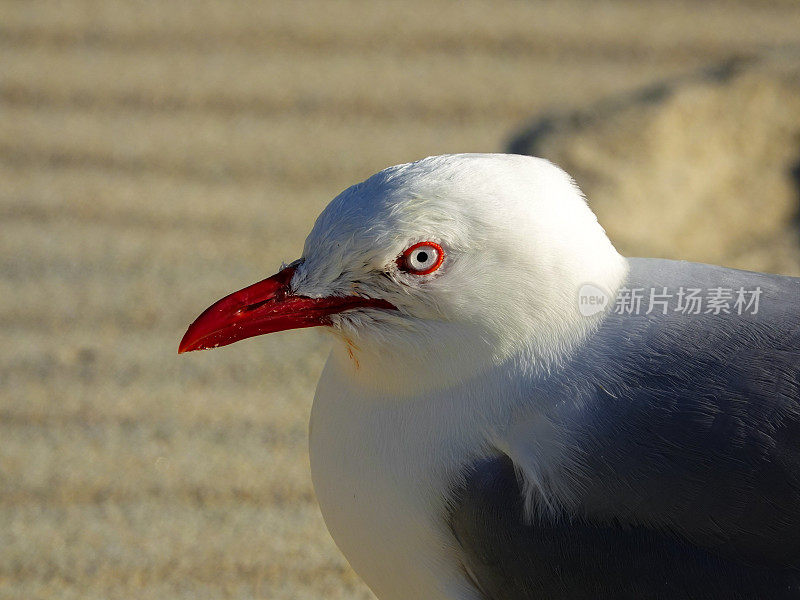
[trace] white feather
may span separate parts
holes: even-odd
[[[522,474],[527,492],[537,489],[547,497],[553,489],[542,489],[543,481],[557,488],[559,473],[569,473],[557,450],[565,444],[547,424],[547,398],[534,399],[525,382],[537,373],[552,368],[589,334],[602,316],[583,317],[578,310],[578,288],[588,283],[614,294],[626,275],[627,263],[612,246],[574,182],[561,170],[544,160],[514,155],[453,155],[429,158],[385,170],[341,193],[321,214],[306,241],[303,258],[291,283],[294,293],[315,297],[356,294],[389,300],[399,311],[357,310],[339,314],[331,330],[338,338],[319,383],[311,418],[310,453],[315,489],[330,533],[353,566],[381,600],[416,598],[464,600],[477,597],[455,558],[452,539],[444,518],[449,487],[472,458],[498,452],[539,456],[538,462],[526,461]],[[400,271],[395,261],[407,247],[421,241],[434,241],[445,249],[445,261],[436,272],[422,277]],[[519,423],[534,421],[525,431],[538,431],[547,444],[518,435]]]

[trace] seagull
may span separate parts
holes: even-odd
[[[680,261],[622,257],[612,245],[575,182],[562,169],[535,157],[498,154],[464,154],[431,157],[383,170],[336,196],[317,218],[300,257],[273,276],[223,298],[200,315],[183,336],[178,352],[214,348],[266,333],[320,325],[336,338],[316,389],[309,429],[311,476],[324,520],[339,549],[380,600],[687,599],[800,599],[800,279]]]

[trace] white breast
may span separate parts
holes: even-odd
[[[352,566],[381,600],[406,600],[414,598],[430,600],[466,600],[478,598],[477,593],[467,582],[455,554],[454,541],[447,525],[445,501],[449,486],[464,465],[484,446],[479,427],[453,427],[457,419],[447,418],[447,400],[431,402],[429,398],[397,399],[383,397],[357,389],[332,357],[328,362],[319,384],[311,415],[310,434],[310,457],[314,487],[326,523],[333,538]]]

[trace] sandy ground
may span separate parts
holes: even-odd
[[[329,539],[314,500],[307,464],[306,421],[328,340],[316,331],[300,331],[247,341],[218,351],[177,357],[176,344],[190,320],[217,297],[272,273],[281,261],[296,258],[316,214],[337,191],[387,165],[445,152],[502,150],[517,129],[544,109],[576,107],[734,54],[799,41],[800,7],[794,2],[507,2],[307,2],[35,1],[0,1],[0,598],[371,598]]]

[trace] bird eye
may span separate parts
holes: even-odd
[[[439,268],[444,259],[444,252],[441,246],[433,242],[421,242],[413,245],[404,251],[397,261],[399,268],[403,271],[418,275],[424,275],[432,273]]]

